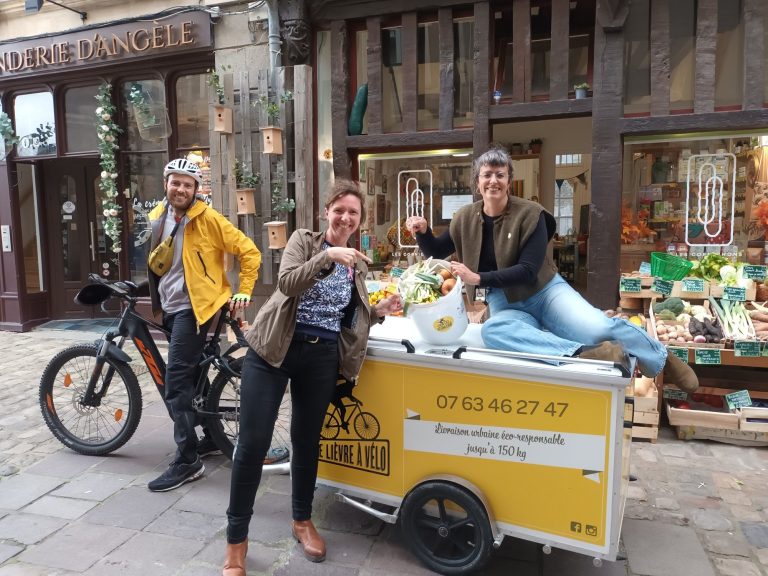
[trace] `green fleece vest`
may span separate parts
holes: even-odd
[[[510,196],[505,212],[494,223],[493,238],[497,268],[502,269],[517,264],[520,250],[537,227],[540,215],[544,210],[540,204],[516,197]],[[456,212],[450,224],[450,235],[454,243],[458,260],[474,271],[478,270],[483,227],[483,219],[482,214],[483,200],[462,208]],[[554,276],[557,271],[549,249],[534,284],[510,286],[504,289],[508,302],[525,300],[542,289]],[[471,302],[474,300],[476,286],[467,285],[467,294]]]

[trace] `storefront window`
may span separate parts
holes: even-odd
[[[730,0],[719,0],[717,11],[718,26],[715,68],[716,72],[715,101],[715,107],[722,107],[740,109],[742,105],[744,56],[744,34],[741,2],[734,2]]]
[[[3,138],[0,138],[0,161],[6,160],[5,159],[7,155],[7,153],[11,150],[7,149],[6,150],[5,142]],[[3,110],[1,103],[0,104],[0,114],[1,112],[2,114]]]
[[[95,99],[99,86],[92,86],[80,87],[67,89],[64,96],[65,102],[66,151],[70,153],[96,151],[98,147],[98,140],[96,128]]]
[[[148,213],[165,197],[162,174],[163,168],[168,161],[166,153],[132,154],[124,155],[125,176],[131,195],[129,202],[130,208],[127,212],[127,221],[128,251],[130,279],[135,282],[140,282],[147,277],[147,260],[150,236]]]
[[[630,6],[630,11],[625,26],[624,70],[633,72],[624,74],[624,111],[625,115],[647,114],[650,110],[650,11],[649,0],[634,0]]]
[[[35,184],[34,165],[18,163],[17,168],[17,187],[19,211],[20,215],[19,221],[21,234],[24,269],[24,275],[27,293],[36,293],[44,290],[43,281],[39,225],[37,218],[38,210],[38,195]]]
[[[473,50],[474,22],[473,18],[454,19],[454,60],[455,64],[454,73],[454,122],[454,128],[469,127],[474,125],[473,114],[474,70]]]
[[[56,154],[56,125],[55,121],[53,97],[50,91],[17,95],[14,100],[14,113],[16,124],[16,132],[19,138],[17,146],[17,153],[18,157],[24,157]]]
[[[670,111],[689,112],[693,110],[693,106],[695,79],[695,39],[696,35],[695,0],[679,0],[669,4],[670,46]]]
[[[763,265],[765,256],[764,244],[768,239],[768,148],[760,144],[768,139],[751,134],[737,135],[709,135],[696,139],[662,137],[626,143],[624,155],[624,187],[622,199],[622,234],[621,269],[626,272],[637,270],[640,263],[649,260],[651,251],[668,251],[687,256],[711,251],[737,255],[740,260]]]
[[[437,22],[419,23],[417,40],[418,44],[418,130],[433,130],[438,128],[439,122],[440,78],[439,35]]]
[[[164,86],[162,80],[141,80],[124,82],[121,89],[124,115],[126,119],[125,131],[126,149],[134,151],[158,151],[167,149],[167,138],[170,134],[170,123],[168,119]]]
[[[407,215],[423,215],[431,224],[436,235],[446,231],[454,212],[459,208],[473,201],[470,150],[437,150],[431,151],[396,154],[367,154],[359,156],[360,184],[366,195],[366,221],[361,224],[361,247],[374,262],[372,270],[383,270],[385,266],[401,264],[407,266],[408,259],[417,249],[415,240],[403,226]]]
[[[206,76],[202,73],[182,76],[176,80],[176,115],[177,141],[178,147],[182,149],[203,148],[209,147],[209,137],[208,88],[206,82]]]
[[[397,28],[382,29],[382,123],[384,132],[402,132],[403,119],[402,80],[402,29]]]

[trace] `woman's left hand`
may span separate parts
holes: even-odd
[[[402,300],[399,294],[393,294],[379,301],[374,307],[376,314],[380,317],[398,312],[403,308]]]
[[[480,275],[472,271],[463,264],[458,262],[451,262],[451,271],[454,276],[461,278],[464,284],[468,284],[476,286],[480,285]]]

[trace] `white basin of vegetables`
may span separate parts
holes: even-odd
[[[436,277],[441,269],[450,271],[450,264],[444,260],[429,259],[410,266],[403,274],[398,283],[398,289],[405,303],[405,315],[412,319],[424,341],[442,345],[454,343],[463,335],[469,323],[462,295],[462,280],[455,277],[456,283],[446,295],[440,294],[439,285],[440,279]]]

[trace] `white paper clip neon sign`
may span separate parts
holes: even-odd
[[[733,208],[735,204],[736,157],[730,153],[700,154],[692,155],[688,158],[685,216],[685,242],[690,246],[700,247],[709,246],[714,247],[731,245],[733,242],[735,215]],[[721,236],[728,222],[727,239]],[[730,188],[730,203],[726,197],[728,184]],[[695,238],[690,238],[693,231]],[[701,226],[701,231],[697,230]]]
[[[401,227],[402,213],[402,199],[405,199],[405,218],[416,216],[425,217],[425,194],[417,174],[424,174],[428,177],[421,180],[425,180],[428,187],[429,201],[429,214],[427,219],[431,228],[433,226],[432,211],[432,200],[433,196],[432,187],[432,172],[428,169],[421,170],[416,170],[400,171],[398,174],[398,212],[397,231],[398,243],[401,248],[418,248],[418,244],[403,244]]]

